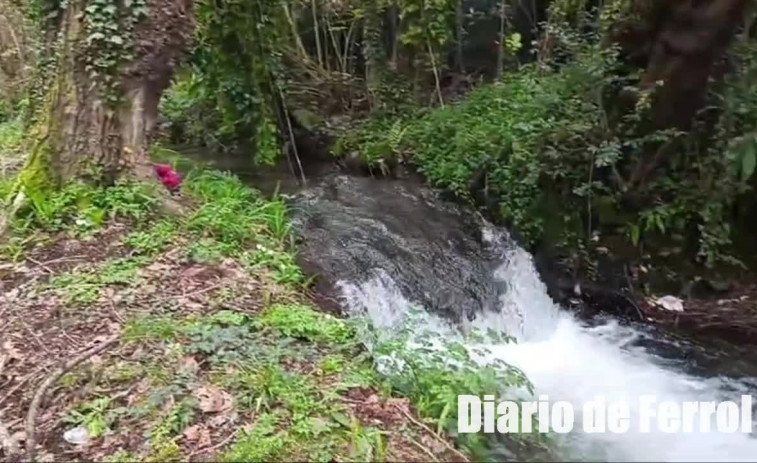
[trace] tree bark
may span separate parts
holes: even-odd
[[[366,6],[364,13],[363,24],[363,54],[365,61],[365,78],[367,89],[371,97],[372,107],[374,108],[380,105],[379,89],[386,59],[384,55],[384,49],[382,41],[382,18],[379,6],[375,3],[369,2]]]
[[[104,45],[93,48],[92,9],[88,0],[71,0],[65,8],[56,45],[57,60],[44,106],[38,110],[38,121],[33,132],[33,144],[27,164],[20,177],[22,188],[34,188],[43,183],[57,186],[73,178],[85,178],[109,184],[119,176],[130,173],[147,173],[148,134],[155,124],[160,96],[170,83],[176,65],[189,43],[193,28],[192,2],[188,0],[148,0],[144,6],[149,10],[138,21],[126,5],[114,1],[118,12],[118,31],[104,39],[123,46]],[[98,59],[109,59],[118,56],[119,62],[108,72],[92,70]]]
[[[713,0],[705,1],[683,0],[669,0],[665,3],[660,25],[652,46],[648,64],[642,82],[642,88],[649,88],[662,84],[655,97],[654,122],[658,128],[674,127],[687,129],[696,113],[703,105],[708,81],[717,60],[722,56],[741,25],[749,0]]]
[[[499,11],[499,17],[500,21],[497,44],[498,46],[496,70],[496,76],[497,80],[501,80],[504,72],[504,53],[505,49],[504,46],[506,22],[506,0],[500,0]]]
[[[464,46],[465,16],[463,2],[463,0],[456,0],[456,63],[458,70],[461,74],[465,74],[464,55]]]

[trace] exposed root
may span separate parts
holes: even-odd
[[[13,423],[6,425],[0,420],[0,449],[3,449],[6,455],[11,456],[17,455],[21,452],[17,441],[14,437],[10,435],[8,429]]]
[[[67,362],[57,369],[40,385],[35,394],[29,409],[26,420],[26,433],[27,437],[26,446],[26,456],[28,461],[35,461],[36,453],[36,418],[40,407],[48,388],[62,377],[66,373],[70,370],[86,360],[110,347],[118,341],[118,335],[114,335],[104,341],[100,344],[91,348],[75,358]]]
[[[405,417],[416,425],[423,429],[430,435],[440,442],[451,452],[463,462],[468,462],[470,461],[467,457],[448,442],[442,438],[438,435],[426,425],[416,419],[406,410],[399,406],[395,407],[402,412],[405,416]]]

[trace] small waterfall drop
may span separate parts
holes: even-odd
[[[353,315],[368,318],[375,328],[389,336],[402,325],[411,306],[425,306],[423,326],[464,343],[471,353],[486,348],[476,361],[493,366],[499,359],[522,370],[534,386],[536,396],[546,394],[551,402],[559,400],[573,403],[577,423],[572,433],[556,436],[561,457],[567,460],[594,461],[754,461],[757,456],[757,441],[752,434],[707,432],[662,434],[653,427],[650,433],[639,432],[639,397],[654,394],[658,401],[739,401],[741,394],[753,394],[757,389],[754,377],[731,378],[716,373],[694,376],[679,364],[640,344],[650,335],[641,328],[610,320],[587,324],[553,303],[532,262],[531,255],[511,241],[506,233],[483,222],[476,223],[480,251],[470,252],[453,241],[445,230],[429,228],[425,236],[417,232],[426,222],[435,221],[438,227],[448,223],[464,219],[428,200],[413,214],[402,210],[404,206],[376,208],[374,204],[399,196],[383,189],[371,196],[371,208],[356,206],[354,194],[347,194],[348,206],[336,200],[333,191],[327,196],[311,195],[307,201],[312,214],[299,222],[300,230],[315,241],[305,248],[306,258],[317,261],[333,280],[344,307]],[[580,422],[582,406],[602,395],[607,402],[626,401],[631,407],[631,429],[626,433],[583,434]],[[465,297],[453,297],[454,302],[477,302],[475,310],[460,306],[457,320],[445,305],[441,311],[435,304],[444,300],[432,291],[445,286],[446,278],[455,291],[462,291]],[[462,334],[472,328],[499,331],[517,339],[517,343],[471,341]],[[474,292],[481,287],[488,293],[484,298]],[[402,234],[400,226],[406,226],[409,232]],[[408,201],[406,191],[400,200]],[[406,219],[397,223],[398,214]]]
[[[639,421],[638,401],[642,395],[655,395],[658,401],[737,400],[741,394],[747,392],[754,385],[716,378],[703,379],[666,369],[656,363],[651,355],[640,349],[626,349],[640,334],[613,321],[596,326],[588,326],[558,308],[550,299],[526,252],[520,249],[513,249],[495,277],[507,279],[507,290],[502,296],[502,312],[484,312],[472,322],[472,326],[485,330],[494,329],[517,334],[518,343],[469,345],[472,351],[477,347],[485,347],[491,357],[478,359],[484,364],[499,359],[520,368],[535,386],[536,394],[547,394],[551,402],[561,400],[571,402],[578,413],[585,403],[602,395],[608,402],[627,401],[631,406],[631,424]],[[757,453],[757,439],[741,433],[725,434],[716,431],[666,434],[653,429],[651,433],[641,433],[632,426],[629,432],[621,434],[604,433],[584,435],[577,424],[573,433],[566,436],[560,444],[570,459],[620,461],[753,461]],[[404,312],[411,304],[401,294],[389,275],[379,271],[376,276],[363,283],[339,282],[346,305],[357,314],[367,314],[376,326],[388,331],[402,322]],[[449,324],[429,313],[427,324],[450,337]]]

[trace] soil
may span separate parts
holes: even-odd
[[[73,445],[63,438],[64,432],[73,426],[65,420],[77,404],[99,397],[110,397],[112,402],[128,408],[140,403],[153,388],[149,379],[141,375],[115,383],[113,388],[103,389],[101,380],[114,366],[158,364],[173,365],[176,359],[163,357],[164,350],[154,350],[123,338],[126,320],[147,315],[181,314],[185,316],[228,310],[255,315],[271,300],[283,298],[308,299],[301,295],[281,292],[263,276],[251,275],[231,259],[215,264],[200,264],[183,258],[181,238],[172,249],[157,255],[138,270],[134,282],[106,285],[92,303],[80,304],[69,301],[50,284],[54,277],[66,272],[90,268],[109,259],[127,257],[133,252],[120,241],[133,228],[129,223],[113,222],[90,239],[84,240],[60,234],[33,248],[22,261],[2,264],[0,272],[0,412],[0,461],[18,461],[22,453],[9,453],[10,447],[23,453],[26,440],[25,427],[32,397],[43,382],[65,361],[73,358],[111,336],[119,336],[121,340],[111,348],[88,359],[65,375],[48,389],[35,420],[37,461],[70,460],[102,460],[118,451],[129,451],[128,455],[144,454],[147,422],[136,418],[123,418],[114,431],[83,445]],[[428,450],[439,461],[460,460],[445,441],[418,425],[407,400],[385,397],[371,387],[347,392],[340,400],[365,425],[381,428],[388,434],[387,459],[401,461],[429,461]],[[234,442],[234,438],[252,418],[246,411],[204,414],[185,428],[178,441],[181,458],[213,462]],[[207,366],[200,356],[181,359],[184,365],[203,373]],[[313,371],[314,365],[289,365],[293,370]],[[171,406],[172,398],[168,396],[166,406]],[[324,380],[322,387],[329,389],[330,385]]]

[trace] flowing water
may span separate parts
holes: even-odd
[[[429,191],[412,183],[340,176],[334,176],[294,197],[295,226],[303,240],[301,258],[334,283],[334,290],[347,310],[355,315],[368,316],[375,327],[390,334],[405,322],[409,307],[415,303],[426,308],[424,325],[463,341],[463,334],[474,328],[501,330],[518,340],[514,343],[486,343],[486,353],[478,359],[482,364],[499,359],[520,368],[533,384],[537,395],[547,395],[550,401],[561,400],[573,403],[579,424],[582,404],[603,395],[608,402],[626,400],[631,406],[631,431],[621,434],[585,434],[578,423],[571,434],[556,436],[561,458],[578,460],[641,461],[754,461],[757,457],[757,440],[751,434],[707,432],[663,434],[653,427],[650,433],[638,433],[639,396],[653,393],[659,401],[739,401],[741,395],[757,391],[757,378],[737,366],[739,359],[733,353],[719,354],[641,327],[609,319],[586,322],[561,309],[550,299],[529,255],[502,231],[464,208],[440,201]]]

